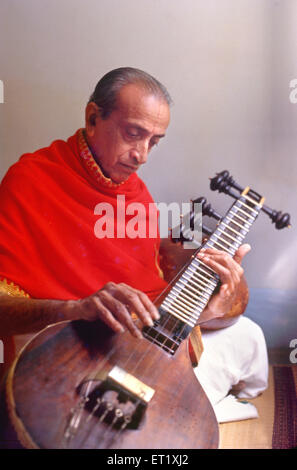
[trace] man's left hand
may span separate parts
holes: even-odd
[[[222,317],[231,309],[237,294],[240,283],[244,273],[241,263],[245,255],[250,251],[251,247],[247,244],[243,244],[236,252],[233,258],[228,254],[222,251],[212,248],[207,248],[203,249],[197,254],[197,258],[204,263],[219,275],[221,283],[220,289],[217,294],[213,295],[204,311],[202,313],[199,319],[199,324],[213,319]]]

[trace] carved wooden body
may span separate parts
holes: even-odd
[[[218,447],[218,426],[213,410],[194,374],[187,352],[187,342],[183,342],[174,356],[169,356],[166,352],[144,339],[140,340],[134,338],[128,333],[118,335],[112,334],[103,323],[67,322],[54,325],[45,329],[28,344],[12,368],[7,383],[7,398],[10,417],[22,444],[27,447],[54,448],[115,448],[119,449],[136,448],[214,448]],[[68,444],[63,436],[72,410],[79,401],[79,386],[87,376],[102,366],[108,371],[115,363],[154,389],[155,393],[148,406],[138,429],[125,429],[121,432],[93,416],[86,424],[90,412],[84,408],[82,423],[75,437]]]

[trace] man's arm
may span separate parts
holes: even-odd
[[[50,324],[66,320],[85,320],[92,321],[100,319],[104,322],[113,330],[117,332],[123,332],[125,327],[130,331],[132,335],[138,338],[142,337],[141,331],[136,325],[131,316],[132,311],[137,315],[144,325],[152,326],[154,320],[159,318],[159,314],[156,308],[145,294],[123,283],[117,284],[110,282],[97,292],[85,298],[77,300],[58,300],[36,299],[16,297],[4,294],[0,296],[0,328],[1,336],[6,336],[29,333],[37,331],[45,327]]]
[[[125,328],[129,330],[131,334],[138,338],[142,337],[141,331],[131,317],[131,312],[134,312],[144,325],[152,326],[154,320],[159,318],[158,310],[144,293],[123,283],[119,284],[109,282],[102,289],[84,299],[63,301],[59,300],[35,299],[15,297],[4,294],[0,296],[0,330],[2,336],[30,333],[41,329],[50,324],[66,320],[76,320],[81,319],[91,321],[100,319],[116,332],[122,332]],[[240,265],[242,259],[248,250],[247,245],[242,245],[233,258],[218,250],[208,249],[198,255],[208,265],[219,274],[222,283],[218,293],[213,295],[200,317],[199,322],[203,328],[222,328],[233,322],[235,317],[243,313],[242,309],[246,304],[241,301],[241,288],[244,292],[247,300],[247,288],[243,276],[243,270]]]
[[[37,331],[52,323],[56,323],[66,319],[66,302],[54,300],[34,299],[23,297],[16,297],[4,294],[1,294],[0,299],[0,332],[1,336],[10,336],[14,335],[32,333]]]

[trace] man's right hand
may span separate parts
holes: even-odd
[[[146,294],[123,283],[117,284],[113,282],[108,282],[104,287],[88,297],[74,301],[78,309],[77,313],[79,318],[90,321],[94,321],[100,319],[116,332],[123,332],[126,327],[135,338],[142,338],[142,333],[131,316],[132,311],[140,319],[143,325],[152,326],[154,321],[159,319],[159,313],[157,309]]]

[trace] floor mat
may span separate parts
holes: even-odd
[[[297,448],[297,396],[295,378],[296,380],[296,370],[297,366],[273,366],[274,385],[275,395],[275,404],[274,419],[272,443],[272,449],[288,449]]]

